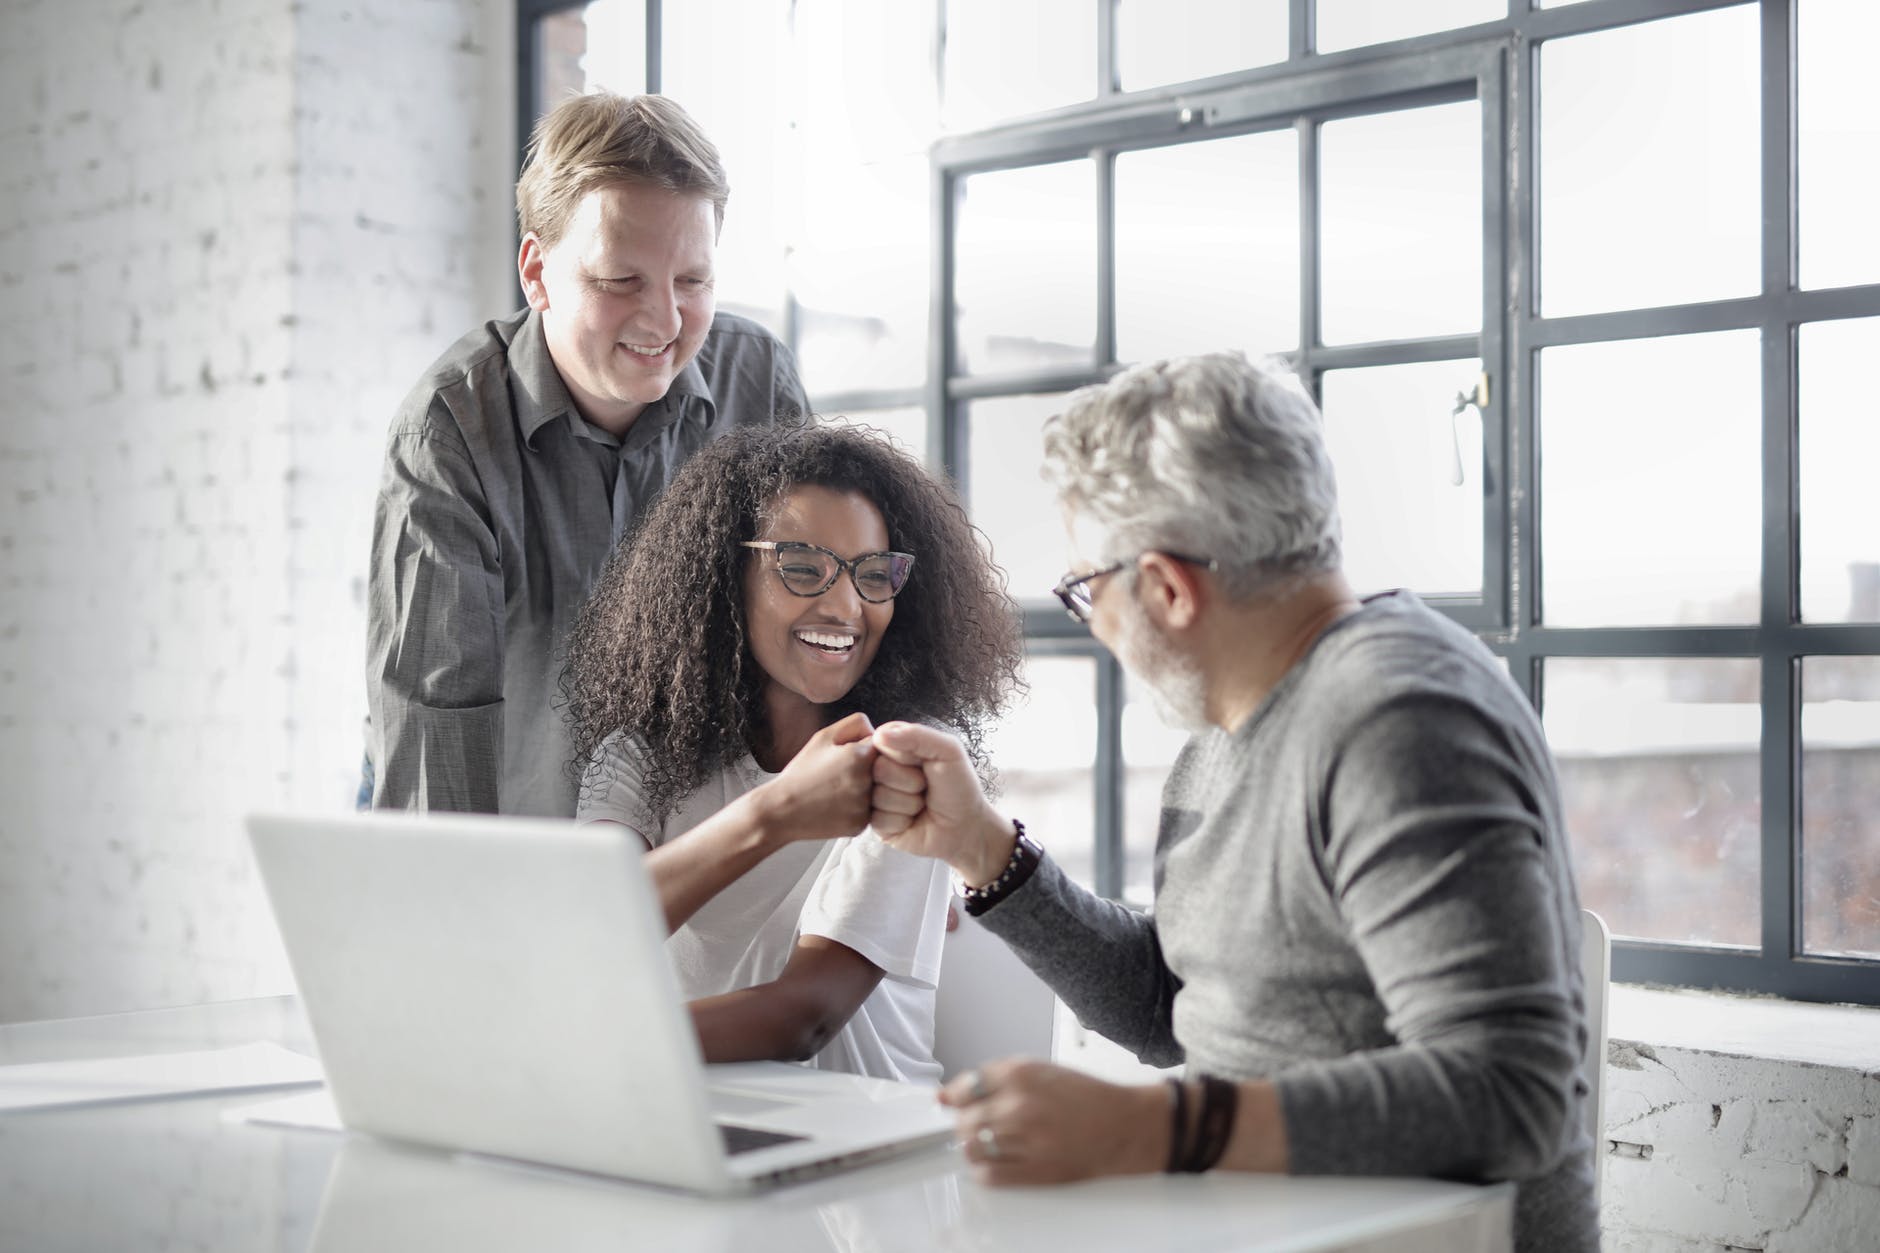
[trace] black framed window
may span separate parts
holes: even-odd
[[[740,52],[710,46],[723,4],[524,4],[522,112],[571,85],[569,15],[642,69],[636,86],[671,90],[726,146],[737,214],[770,217],[743,258],[774,248],[733,306],[766,319],[797,348],[817,408],[886,427],[956,477],[1025,608],[1033,692],[994,745],[1007,767],[1007,798],[1078,875],[1109,896],[1145,901],[1157,795],[1175,746],[1111,658],[1046,598],[1065,558],[1055,509],[1037,478],[1039,427],[1067,391],[1139,359],[1224,347],[1286,354],[1321,401],[1345,503],[1350,574],[1361,587],[1410,586],[1484,637],[1538,707],[1559,760],[1582,895],[1616,931],[1615,977],[1880,1004],[1880,506],[1867,482],[1880,459],[1880,424],[1862,366],[1880,349],[1880,240],[1867,218],[1880,193],[1880,94],[1860,57],[1880,39],[1880,10],[1862,0],[1435,0],[1387,6],[1352,0],[1060,0],[1024,6],[1038,30],[1013,32],[1011,6],[980,0],[881,6],[855,0],[741,3]],[[747,65],[770,54],[765,73],[686,70],[690,45]],[[639,36],[599,36],[603,8],[627,13]],[[771,151],[727,135],[762,115]]]

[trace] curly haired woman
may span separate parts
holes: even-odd
[[[567,688],[582,786],[578,820],[619,822],[641,836],[671,932],[669,951],[708,1061],[787,1059],[878,1077],[937,1082],[932,1013],[948,899],[945,866],[891,849],[867,828],[872,790],[872,725],[895,719],[939,724],[962,734],[983,774],[980,732],[1018,682],[1019,635],[1000,577],[955,498],[910,458],[863,431],[794,422],[735,430],[695,455],[610,560],[570,638]]]

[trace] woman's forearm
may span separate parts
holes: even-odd
[[[669,933],[676,931],[710,900],[782,845],[771,834],[756,793],[747,793],[682,835],[647,852],[645,864],[663,908]]]
[[[689,1008],[706,1062],[765,1060],[802,1061],[814,1056],[842,1029],[880,982],[882,970],[847,946],[820,936],[804,936],[777,980],[690,1002]]]

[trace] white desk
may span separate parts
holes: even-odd
[[[1234,1176],[1136,1178],[1048,1189],[985,1189],[973,1182],[956,1153],[946,1149],[745,1199],[713,1200],[554,1172],[513,1168],[374,1141],[226,1122],[223,1111],[270,1098],[253,1092],[0,1114],[0,1250],[62,1251],[192,1249],[335,1253],[341,1250],[459,1253],[649,1249],[676,1253],[958,1251],[981,1253],[1038,1249],[1160,1251],[1368,1249],[1467,1251],[1508,1250],[1514,1189],[1414,1180],[1289,1179]],[[220,1047],[263,1039],[311,1051],[294,1002],[277,999],[0,1028],[0,1064]]]

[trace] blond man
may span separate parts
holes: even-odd
[[[377,807],[573,816],[575,804],[570,745],[557,705],[560,645],[615,540],[630,528],[690,454],[730,427],[808,409],[789,351],[761,326],[715,309],[715,252],[730,187],[715,148],[681,107],[662,96],[594,93],[567,100],[538,122],[517,188],[518,273],[527,308],[469,332],[435,362],[403,402],[391,427],[375,516],[368,594],[368,777]]]

